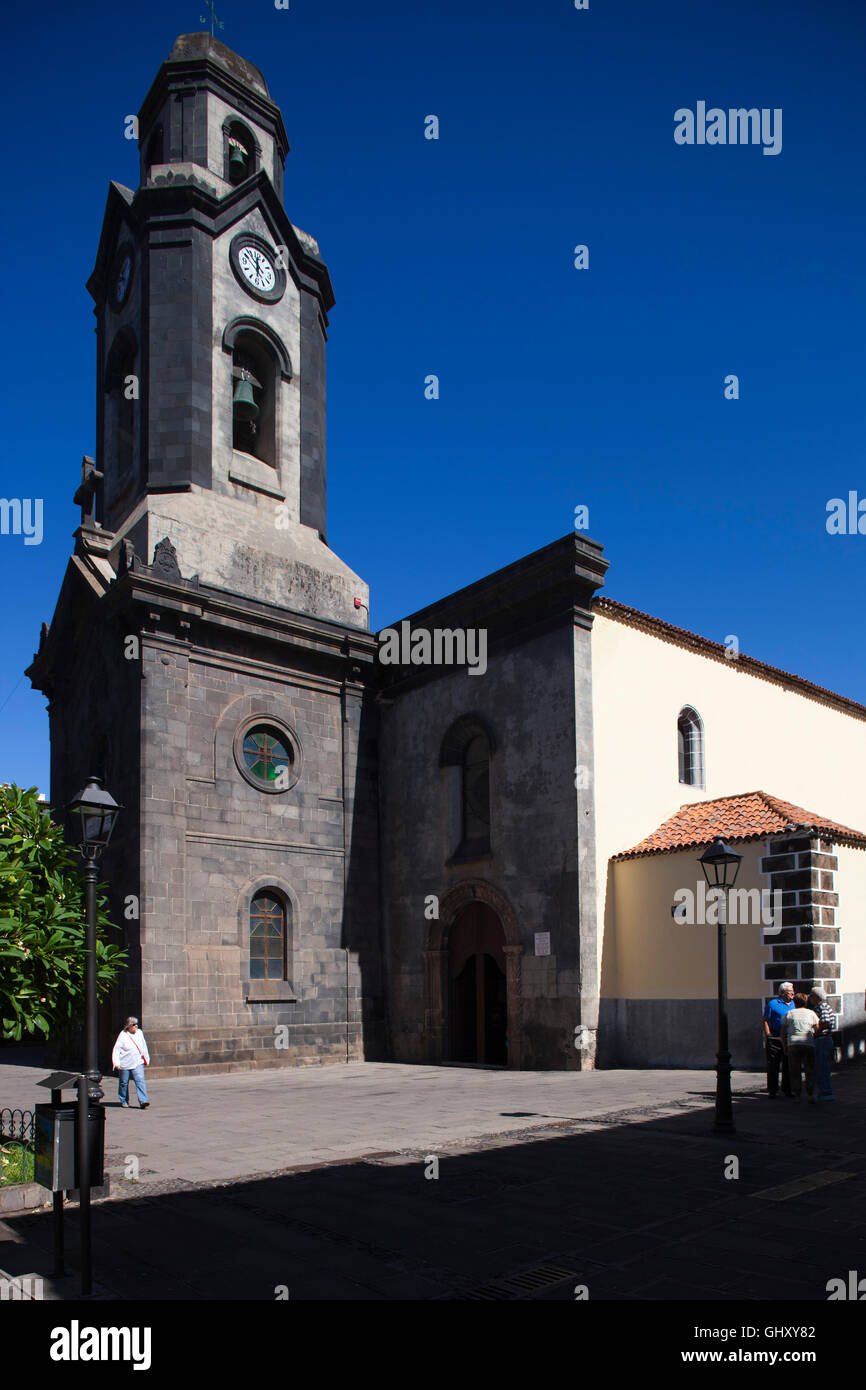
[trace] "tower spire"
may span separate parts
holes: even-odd
[[[224,30],[224,22],[216,17],[215,8],[215,0],[205,0],[206,7],[210,10],[210,30],[211,36],[214,36],[214,25]],[[203,25],[208,23],[207,16],[200,16],[200,21]]]

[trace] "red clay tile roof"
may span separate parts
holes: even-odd
[[[837,843],[866,847],[866,835],[761,791],[686,804],[655,831],[630,850],[612,857],[617,860],[706,846],[718,835],[728,841],[748,841],[798,831],[818,834]]]
[[[853,717],[866,720],[866,706],[838,693],[817,685],[801,677],[740,653],[735,660],[730,657],[725,646],[601,595],[596,595],[592,602],[593,611],[651,634],[659,638],[716,660],[739,673],[749,674],[805,696]]]

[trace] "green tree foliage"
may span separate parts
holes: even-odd
[[[84,891],[79,860],[66,844],[61,829],[38,800],[36,787],[24,790],[14,785],[0,786],[0,1024],[3,1038],[20,1040],[24,1033],[40,1031],[44,1034],[81,1018],[84,1004],[85,912]],[[105,893],[97,892],[97,993],[100,998],[114,984],[127,953],[106,937],[116,929],[107,916]]]

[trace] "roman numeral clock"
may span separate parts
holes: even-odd
[[[277,303],[283,298],[286,286],[286,275],[283,267],[284,249],[276,250],[268,245],[267,241],[243,231],[232,240],[229,253],[231,266],[241,286],[255,298],[264,303]]]

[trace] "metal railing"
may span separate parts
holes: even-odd
[[[35,1133],[35,1113],[28,1110],[5,1108],[0,1111],[0,1187],[31,1181],[34,1163]]]
[[[18,1140],[24,1143],[33,1143],[35,1139],[35,1116],[33,1111],[14,1108],[2,1108],[0,1112],[0,1142],[6,1142],[12,1140]]]

